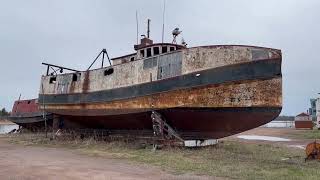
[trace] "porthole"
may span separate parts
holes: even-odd
[[[110,69],[106,69],[104,72],[104,75],[107,76],[113,74],[114,70],[113,68],[108,68]]]

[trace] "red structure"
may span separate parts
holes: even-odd
[[[313,127],[313,123],[309,115],[305,113],[302,113],[298,115],[295,118],[295,128],[298,129],[312,129]]]
[[[19,100],[15,101],[13,106],[11,116],[10,114],[9,120],[19,125],[24,128],[28,129],[32,131],[40,131],[44,129],[45,125],[45,119],[43,118],[44,114],[46,116],[47,126],[51,126],[52,122],[52,118],[50,114],[46,113],[45,113],[38,108],[38,99],[29,99],[27,100]]]
[[[37,103],[37,99],[32,99],[28,100],[23,100],[15,101],[14,104],[12,111],[12,115],[18,116],[20,115],[24,115],[34,113],[38,113],[39,111]]]

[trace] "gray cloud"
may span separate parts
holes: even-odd
[[[152,18],[152,38],[157,41],[161,41],[162,11],[163,0],[152,1],[144,0],[133,1],[79,0],[60,1],[38,0],[24,1],[23,0],[0,1],[0,81],[2,82],[0,90],[0,105],[10,110],[14,101],[22,93],[22,98],[30,98],[37,97],[40,77],[46,69],[40,65],[44,61],[84,70],[91,62],[95,56],[102,48],[106,48],[112,57],[133,52],[133,45],[136,41],[135,10],[139,10],[140,34],[145,33],[145,23],[147,18]],[[245,0],[240,1],[236,0],[221,1],[203,0],[196,1],[188,0],[167,0],[166,19],[166,42],[171,40],[170,31],[177,26],[183,30],[183,36],[190,46],[214,44],[245,44],[278,48],[283,51],[283,91],[284,103],[283,114],[296,114],[307,109],[309,105],[309,97],[315,97],[319,91],[320,86],[317,82],[317,71],[319,66],[318,53],[320,46],[320,25],[316,22],[320,17],[318,10],[320,2],[315,0],[304,1],[284,0],[280,1],[276,0],[263,1]]]

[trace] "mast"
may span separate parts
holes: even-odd
[[[139,43],[139,31],[138,18],[138,11],[136,11],[136,39],[138,45]]]
[[[165,7],[166,5],[165,0],[163,2],[163,15],[162,19],[163,17],[162,31],[162,44],[164,41],[164,28],[165,24],[164,26],[165,22]]]
[[[147,25],[147,38],[150,38],[150,24],[151,20],[149,19],[148,18]]]

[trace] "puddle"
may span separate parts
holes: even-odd
[[[18,125],[14,124],[0,124],[0,134],[5,134],[13,130],[13,129],[17,129],[20,127]]]
[[[271,141],[277,142],[282,141],[292,141],[289,139],[283,138],[270,136],[266,136],[250,135],[241,135],[237,136],[237,138],[249,140],[256,140]]]
[[[304,145],[290,145],[287,147],[292,147],[300,149],[303,149],[304,151],[305,147]]]

